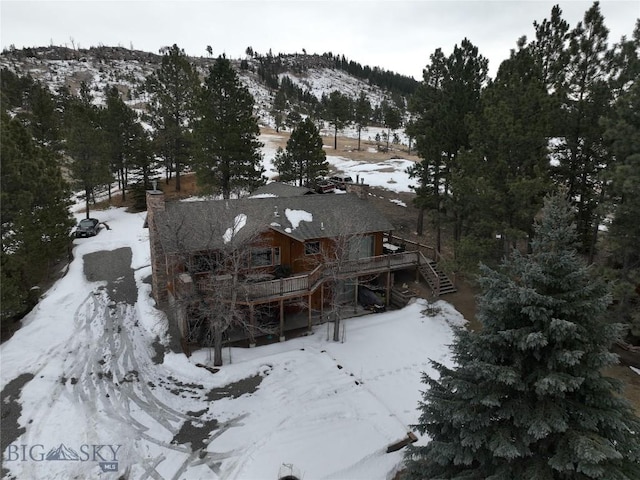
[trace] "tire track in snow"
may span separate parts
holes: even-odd
[[[131,338],[140,335],[145,342],[144,333],[136,326],[135,307],[124,304],[112,304],[103,290],[86,295],[74,314],[74,333],[68,341],[48,351],[46,357],[61,357],[61,371],[51,381],[53,385],[31,411],[34,412],[21,439],[21,443],[43,443],[43,437],[50,429],[48,420],[69,403],[77,410],[78,421],[83,422],[80,443],[125,443],[118,454],[119,470],[130,472],[131,478],[163,478],[157,471],[169,457],[162,452],[172,451],[183,455],[173,477],[178,478],[194,466],[205,465],[211,470],[211,478],[219,478],[221,461],[237,456],[238,452],[209,452],[205,448],[227,430],[239,424],[242,417],[222,423],[201,449],[194,450],[187,444],[173,444],[169,441],[156,438],[159,426],[173,438],[185,422],[201,422],[200,418],[181,412],[164,401],[146,383],[149,379],[157,383],[164,376],[151,360],[152,348]],[[56,465],[65,469],[63,473],[50,471],[43,475],[43,465],[22,461],[15,473],[20,478],[69,478],[70,473],[79,478],[95,477],[97,464],[89,462],[85,465],[75,462],[61,462]],[[44,363],[34,374],[38,378],[49,363]],[[128,439],[126,442],[105,440],[105,433],[112,438]],[[138,409],[145,413],[143,422],[136,418]],[[163,395],[174,395],[162,389]],[[157,454],[149,456],[152,451]]]

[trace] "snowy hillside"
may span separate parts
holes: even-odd
[[[5,68],[20,75],[29,75],[45,84],[55,93],[65,86],[76,94],[82,81],[90,85],[96,105],[104,105],[104,88],[108,85],[116,85],[123,94],[127,105],[140,111],[144,110],[147,98],[139,85],[160,66],[161,57],[155,54],[108,47],[77,51],[60,47],[51,47],[31,50],[29,54],[4,51],[0,56],[0,68]],[[319,99],[325,94],[329,95],[331,91],[336,90],[355,98],[364,90],[374,107],[390,97],[388,92],[339,70],[318,64],[314,67],[302,69],[290,60],[283,63],[285,70],[278,77],[288,76],[292,82]],[[257,73],[259,63],[254,59],[248,59],[246,69],[240,69],[241,60],[232,60],[241,80],[247,87],[255,99],[256,114],[262,124],[269,126],[275,125],[271,113],[275,91],[266,86]],[[191,58],[203,78],[210,67],[214,61],[213,57]],[[318,57],[317,56],[300,56],[301,59]]]
[[[380,105],[384,99],[388,99],[388,94],[382,91],[379,87],[373,86],[342,71],[328,68],[317,68],[306,71],[304,75],[300,75],[293,73],[282,74],[281,77],[286,75],[300,87],[311,92],[316,98],[320,99],[323,94],[328,94],[332,91],[337,90],[355,99],[359,96],[360,92],[364,91],[367,95],[374,107]]]

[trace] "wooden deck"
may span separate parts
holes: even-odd
[[[319,266],[310,272],[285,278],[253,283],[242,283],[243,297],[247,298],[253,303],[263,303],[298,297],[311,294],[327,280],[335,277],[347,279],[363,275],[377,274],[419,266],[424,261],[419,252],[412,251],[365,258],[348,261],[340,265],[332,264]],[[194,287],[203,292],[215,289],[216,283],[228,280],[229,276],[201,276],[194,282],[189,274],[183,273],[177,279],[178,292],[190,293]]]

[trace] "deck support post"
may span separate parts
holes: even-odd
[[[354,305],[353,310],[354,314],[357,313],[358,299],[358,278],[356,275],[354,285]]]
[[[284,301],[282,298],[279,303],[280,311],[280,332],[279,341],[282,341],[281,342],[285,340],[284,329]]]
[[[250,319],[249,317],[250,322],[249,329],[249,347],[253,349],[256,345],[255,334],[255,327],[256,329],[255,320],[255,308],[253,304],[250,304],[249,307]]]
[[[312,296],[311,291],[308,295],[308,331],[310,332],[312,328]]]

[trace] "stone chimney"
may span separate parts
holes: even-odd
[[[163,211],[165,210],[165,199],[164,192],[157,189],[157,180],[153,180],[153,190],[147,190],[146,193],[147,216],[147,220],[149,223],[154,212]]]
[[[345,185],[347,193],[355,193],[360,199],[367,200],[369,193],[369,185],[364,183],[364,179],[360,179],[358,176],[356,183],[346,183]]]
[[[147,224],[149,231],[150,252],[152,271],[152,293],[157,305],[167,300],[167,260],[160,239],[160,234],[155,219],[157,213],[165,211],[165,197],[163,192],[157,189],[155,180],[154,183],[154,189],[146,191],[147,215]]]

